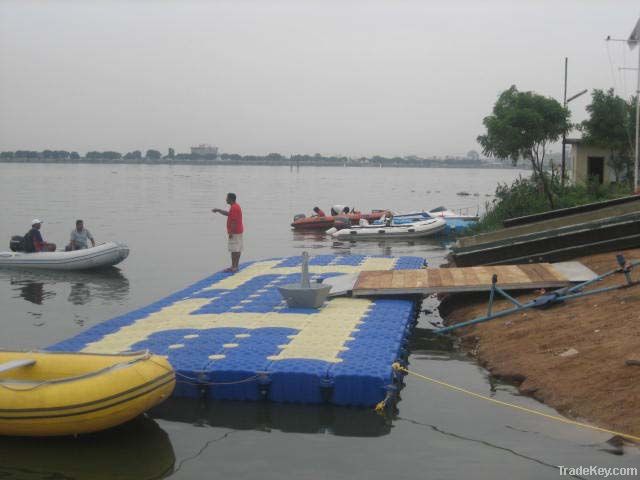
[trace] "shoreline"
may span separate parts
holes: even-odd
[[[531,309],[461,329],[457,333],[463,351],[472,357],[493,376],[516,385],[520,393],[531,396],[553,408],[566,417],[636,436],[640,436],[640,365],[627,365],[626,360],[640,360],[640,284],[630,287],[576,299],[545,309]],[[451,325],[486,314],[488,293],[480,294],[456,294],[445,298],[440,307],[441,315],[446,325]],[[599,275],[616,267],[615,252],[576,258]],[[614,286],[624,282],[623,274],[618,274],[598,282],[594,288]],[[622,252],[627,260],[640,260],[640,248]],[[494,301],[494,312],[512,305],[505,300]],[[535,293],[513,295],[520,301],[536,297]],[[632,270],[632,277],[637,280],[639,273]]]
[[[525,166],[495,165],[489,164],[480,166],[472,164],[465,164],[457,165],[453,164],[433,165],[423,165],[409,164],[405,165],[397,164],[384,165],[349,163],[330,163],[316,162],[300,164],[285,162],[280,163],[258,162],[208,161],[186,160],[169,161],[165,160],[151,161],[85,161],[81,160],[75,161],[58,161],[54,160],[48,161],[42,159],[22,161],[4,159],[0,159],[0,164],[21,164],[80,165],[142,165],[146,166],[167,165],[230,166],[260,166],[283,167],[297,168],[312,167],[334,167],[357,168],[413,168],[428,169],[432,168],[455,169],[521,170],[530,170]]]

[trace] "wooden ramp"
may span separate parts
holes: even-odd
[[[491,290],[493,274],[498,275],[498,286],[506,290],[549,288],[565,286],[595,277],[595,273],[576,261],[554,264],[545,263],[516,265],[466,267],[464,268],[431,268],[415,270],[365,271],[360,273],[352,291],[353,296],[372,296],[417,294],[426,295],[434,293],[485,291]]]

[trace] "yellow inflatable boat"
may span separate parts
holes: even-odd
[[[115,426],[134,418],[169,397],[175,386],[175,373],[166,359],[145,352],[115,355],[47,352],[13,352],[0,350],[0,435],[39,436],[71,435],[97,431]]]

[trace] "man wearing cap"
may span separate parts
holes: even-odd
[[[236,273],[239,269],[239,262],[243,246],[243,231],[242,210],[240,206],[236,201],[236,195],[233,193],[227,193],[226,202],[229,206],[229,211],[216,208],[212,209],[212,212],[221,214],[227,217],[228,249],[231,255],[231,267],[224,270],[225,272]]]
[[[24,237],[24,248],[26,253],[43,252],[52,252],[56,250],[56,245],[52,243],[48,243],[44,241],[40,231],[42,221],[38,219],[33,219],[31,228]]]

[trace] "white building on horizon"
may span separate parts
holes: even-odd
[[[201,144],[191,148],[191,155],[218,155],[218,147],[207,144]]]

